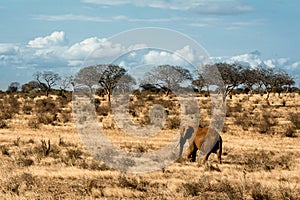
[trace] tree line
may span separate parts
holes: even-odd
[[[7,92],[15,92],[20,91],[26,93],[37,91],[42,91],[48,96],[53,89],[58,90],[61,94],[68,90],[72,90],[75,85],[88,88],[91,92],[96,89],[101,91],[101,94],[106,95],[108,101],[110,101],[113,90],[121,92],[131,91],[138,82],[138,87],[147,90],[156,88],[168,95],[173,90],[184,87],[182,83],[188,83],[196,92],[203,92],[205,89],[208,93],[212,84],[217,85],[204,78],[209,76],[212,68],[217,68],[223,80],[224,92],[224,99],[236,89],[241,87],[246,93],[257,92],[263,92],[267,93],[267,100],[271,92],[277,92],[290,91],[295,82],[293,77],[283,70],[260,66],[254,68],[248,67],[238,63],[228,64],[230,63],[216,63],[207,65],[200,70],[191,71],[180,66],[164,65],[160,65],[153,68],[148,72],[139,80],[135,80],[135,78],[128,74],[125,68],[111,64],[103,64],[91,66],[80,69],[78,73],[74,76],[70,75],[66,76],[62,76],[57,73],[51,71],[37,72],[33,74],[34,80],[22,85],[17,82],[12,82],[8,87]]]

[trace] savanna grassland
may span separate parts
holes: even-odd
[[[84,146],[78,135],[72,115],[72,98],[70,93],[63,97],[52,94],[48,97],[41,95],[27,95],[19,93],[8,94],[2,93],[0,100],[0,164],[1,168],[0,181],[0,199],[7,199],[300,199],[300,100],[300,93],[271,94],[268,105],[261,94],[248,95],[244,94],[236,94],[227,99],[227,108],[225,125],[221,134],[223,138],[223,164],[217,164],[217,158],[215,154],[211,155],[206,165],[198,167],[197,163],[193,163],[180,159],[162,170],[149,173],[132,174],[119,172],[94,159]],[[103,98],[97,97],[92,102],[95,106],[99,122],[108,138],[124,150],[144,153],[156,150],[170,142],[172,137],[177,134],[180,122],[180,106],[176,98],[172,95],[150,94],[146,92],[137,92],[131,98],[129,104],[129,111],[133,121],[140,125],[149,123],[148,111],[152,104],[159,104],[163,106],[167,114],[167,119],[162,131],[158,134],[148,139],[142,139],[126,134],[116,126],[108,104]],[[200,126],[209,126],[211,99],[203,94],[198,96],[201,118]]]

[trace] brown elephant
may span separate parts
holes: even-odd
[[[191,162],[195,162],[196,160],[197,151],[200,150],[203,155],[204,153],[204,157],[201,163],[205,163],[208,159],[211,153],[216,153],[220,164],[222,163],[221,159],[222,149],[222,138],[217,131],[213,129],[208,133],[209,128],[203,128],[197,127],[195,128],[191,126],[185,125],[187,126],[184,126],[181,132],[180,145],[180,155],[182,155],[183,147],[187,139],[188,140],[190,145],[187,151],[187,157]],[[194,129],[198,130],[196,134],[194,134]]]

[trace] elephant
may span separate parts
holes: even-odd
[[[203,164],[205,164],[209,157],[211,153],[213,153],[217,154],[218,160],[220,164],[222,163],[221,159],[222,149],[222,138],[218,132],[214,129],[212,129],[209,133],[209,128],[203,128],[197,127],[195,128],[191,126],[185,125],[185,127],[184,125],[180,134],[180,155],[181,157],[183,151],[183,147],[186,141],[188,140],[190,145],[187,151],[187,159],[192,162],[195,162],[196,160],[197,151],[200,150],[202,154],[203,153],[204,153],[204,157],[202,161]],[[194,135],[195,130],[198,131]]]

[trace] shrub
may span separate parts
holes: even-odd
[[[271,129],[271,127],[276,125],[276,123],[277,123],[272,115],[272,114],[267,111],[264,111],[261,116],[256,117],[256,118],[258,122],[259,123],[255,126],[258,127],[258,131],[261,133],[270,133]]]
[[[38,122],[46,125],[50,124],[54,124],[54,122],[55,122],[57,118],[57,114],[49,113],[41,113],[37,115],[37,118]]]
[[[180,125],[181,121],[181,118],[177,116],[173,117],[172,118],[170,117],[167,118],[164,128],[167,129],[178,129]]]
[[[98,106],[96,108],[97,115],[103,116],[107,116],[110,112],[110,110],[111,110],[109,105],[103,105],[105,104]]]
[[[40,128],[40,124],[37,118],[33,118],[29,120],[27,124],[29,128],[35,129],[39,129]]]
[[[240,125],[245,131],[249,129],[249,127],[253,126],[251,119],[247,114],[248,113],[242,112],[244,113],[238,113],[235,118],[235,123],[236,125]]]
[[[294,113],[290,112],[289,114],[288,112],[288,117],[289,115],[288,120],[290,120],[292,122],[295,127],[295,129],[300,129],[300,117],[299,113]]]
[[[8,126],[6,122],[4,121],[6,120],[1,119],[1,116],[0,119],[0,129],[8,128]]]
[[[36,186],[36,179],[31,175],[33,174],[27,173],[22,173],[22,174],[14,176],[9,179],[6,184],[6,188],[7,190],[17,194],[18,195],[22,192],[27,190],[32,189],[32,187]]]
[[[254,183],[251,190],[251,197],[255,200],[266,200],[273,199],[269,190],[267,190],[269,189],[264,187],[259,183]]]
[[[31,105],[27,104],[26,103],[23,107],[23,109],[22,109],[24,114],[30,115],[33,109]]]
[[[293,125],[287,125],[283,127],[284,131],[283,132],[283,136],[288,137],[297,137],[296,132],[295,126]]]
[[[191,196],[198,196],[201,191],[200,189],[201,189],[199,185],[195,183],[191,182],[193,183],[183,183],[178,191],[182,191],[184,196],[186,197]]]
[[[54,101],[49,97],[50,98],[38,100],[36,102],[35,109],[36,107],[36,112],[39,113],[47,113],[56,114],[58,111],[58,109]]]
[[[3,156],[4,155],[9,156],[10,155],[9,150],[9,148],[7,146],[3,145],[1,147],[0,145],[0,149]]]

